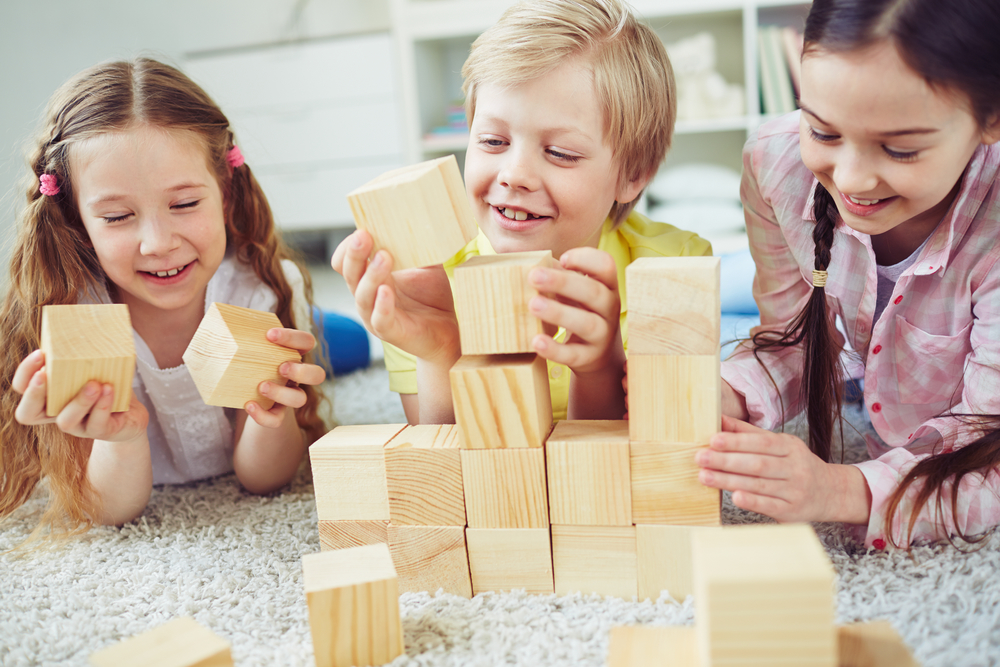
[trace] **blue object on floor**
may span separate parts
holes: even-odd
[[[720,297],[722,313],[759,314],[758,308],[753,298],[752,287],[755,274],[755,264],[749,250],[745,250],[720,256]]]
[[[368,334],[365,328],[355,320],[331,311],[324,311],[318,307],[314,307],[313,314],[319,334],[327,351],[334,376],[342,375],[368,366],[370,362],[370,350]],[[323,365],[328,374],[331,370],[329,365]]]

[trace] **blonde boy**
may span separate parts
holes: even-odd
[[[385,342],[391,387],[400,393],[410,423],[444,423],[455,421],[447,372],[461,354],[447,276],[452,268],[474,255],[548,249],[558,258],[562,269],[535,269],[529,277],[535,287],[552,297],[534,297],[530,311],[559,330],[555,337],[538,333],[532,345],[548,361],[555,419],[620,419],[625,410],[622,380],[625,351],[623,296],[625,266],[639,256],[710,255],[710,245],[692,233],[650,221],[632,209],[670,147],[676,110],[672,72],[663,44],[647,26],[638,22],[620,0],[529,0],[513,7],[475,41],[463,70],[470,137],[465,166],[466,188],[481,231],[479,236],[442,267],[391,272],[392,258],[382,250],[369,261],[371,237],[356,231],[337,248],[331,264],[345,276],[368,328]]]

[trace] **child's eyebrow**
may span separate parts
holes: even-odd
[[[876,132],[874,136],[887,137],[892,137],[917,134],[930,134],[938,132],[938,129],[930,128],[910,128],[906,129],[880,132]],[[822,124],[832,127],[831,124],[824,120],[813,111],[809,109],[800,102],[800,109],[804,112],[812,116]]]
[[[87,205],[94,206],[105,203],[111,203],[121,201],[127,199],[128,195],[121,193],[112,193],[95,197],[87,201]],[[202,188],[207,187],[204,183],[198,182],[185,182],[167,188],[164,192],[171,193],[189,189]]]

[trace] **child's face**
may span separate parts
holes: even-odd
[[[846,225],[859,232],[875,236],[899,227],[900,232],[928,235],[943,217],[957,193],[958,182],[976,147],[983,141],[995,141],[981,131],[965,103],[954,93],[935,89],[903,62],[894,46],[884,42],[865,50],[839,53],[820,50],[807,55],[802,63],[801,118],[801,156],[804,163],[830,192]]]
[[[133,312],[168,311],[203,305],[206,285],[224,258],[226,242],[222,194],[214,173],[208,167],[205,148],[194,134],[184,131],[170,131],[142,126],[122,132],[99,135],[73,147],[70,164],[80,214],[101,265],[111,281],[118,285],[120,298]]]
[[[506,89],[488,83],[479,87],[465,166],[466,186],[478,223],[497,253],[551,249],[556,259],[569,248],[598,245],[601,228],[614,202],[630,202],[641,190],[642,184],[630,184],[619,192],[619,169],[609,144],[605,139],[602,114],[595,94],[592,75],[585,62],[572,60],[536,79]]]

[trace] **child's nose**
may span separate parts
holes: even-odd
[[[179,240],[172,226],[154,217],[149,217],[143,221],[140,227],[140,252],[144,255],[160,255],[168,253],[179,245]]]
[[[860,195],[870,193],[878,187],[878,177],[868,160],[864,156],[852,151],[845,151],[835,166],[833,173],[834,182],[840,192],[852,195]]]
[[[532,191],[539,187],[539,180],[538,170],[531,157],[522,151],[512,150],[507,152],[505,159],[498,173],[498,179],[501,185],[512,189]]]

